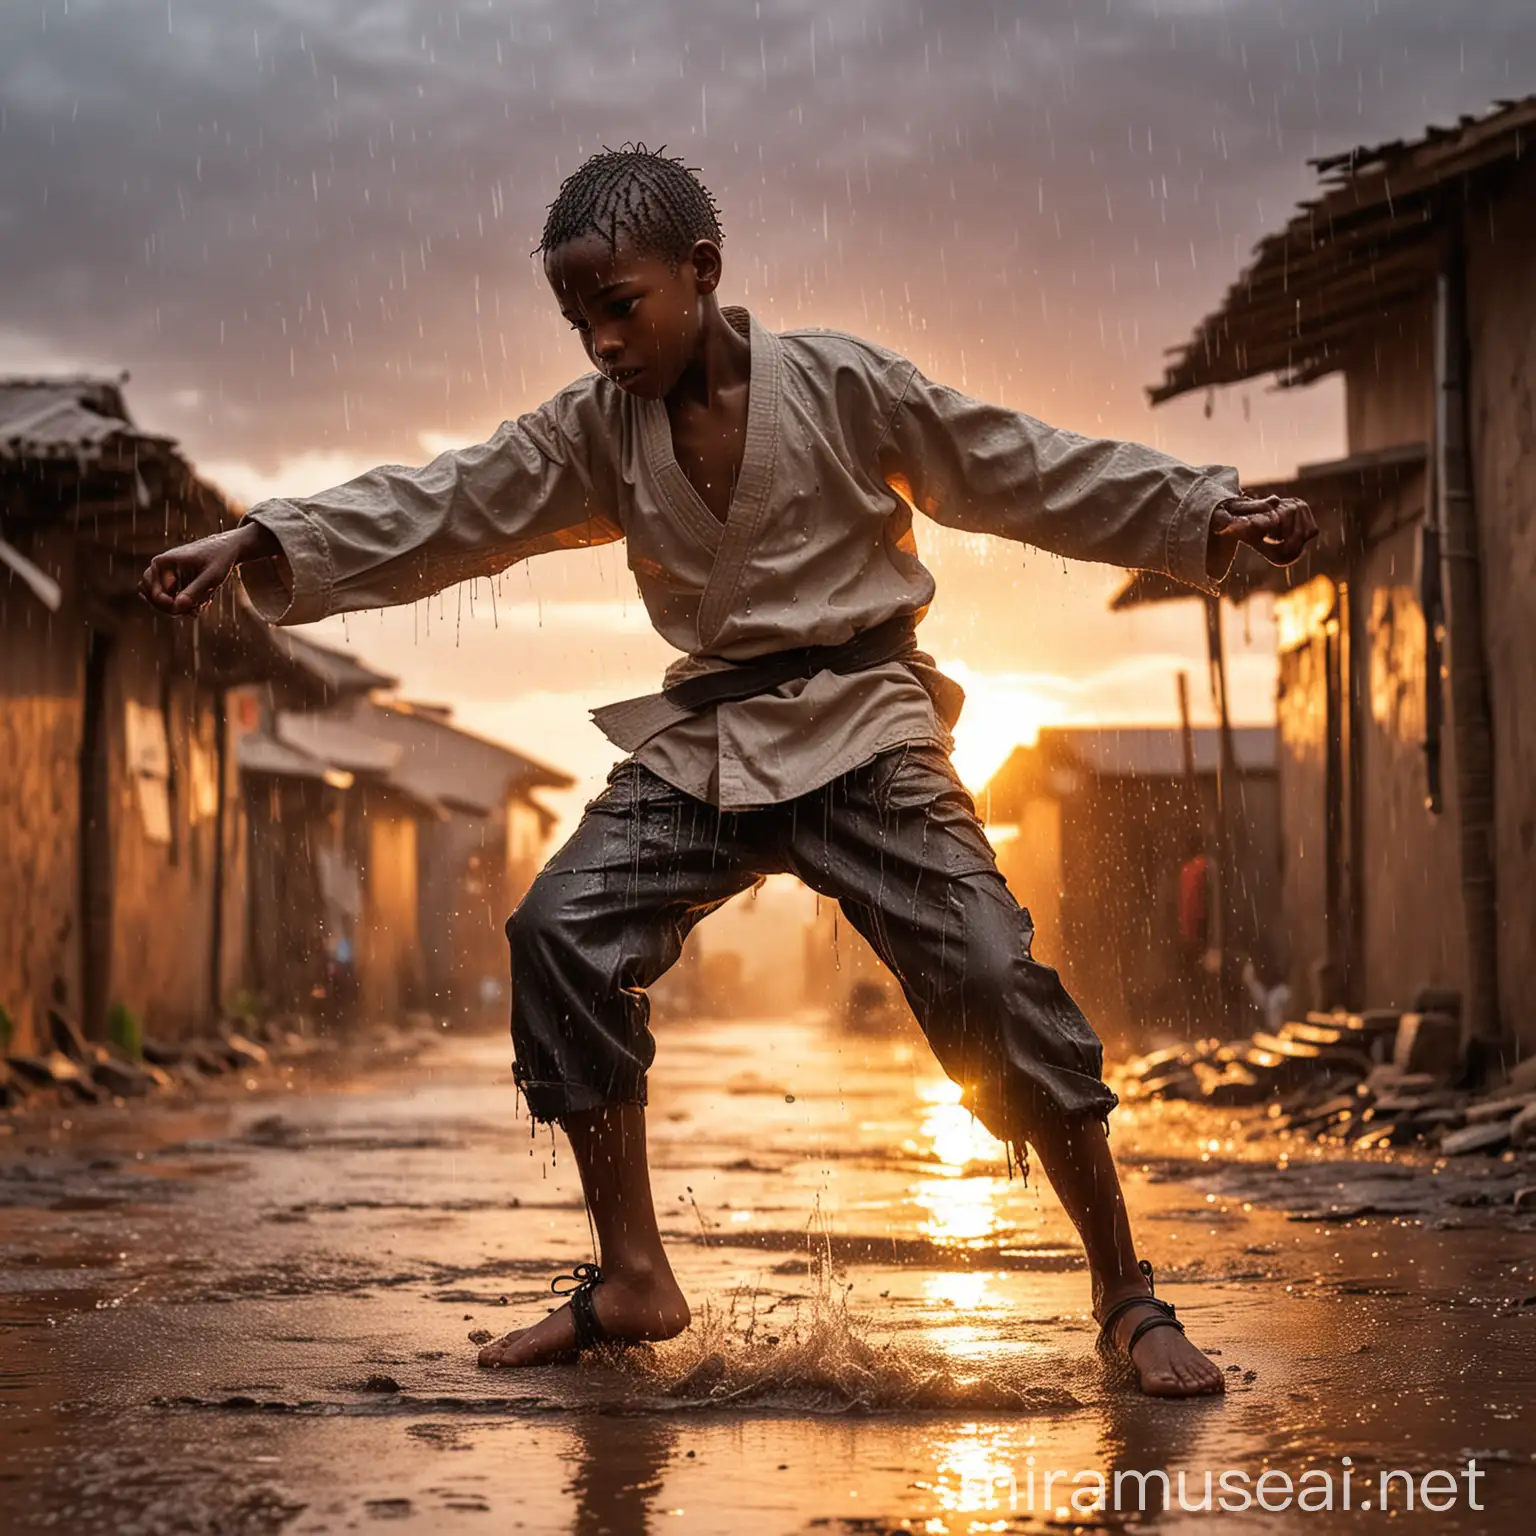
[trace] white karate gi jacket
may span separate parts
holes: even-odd
[[[771,333],[740,307],[722,313],[751,343],[749,406],[742,465],[725,523],[711,513],[676,462],[665,403],[631,396],[594,371],[476,446],[446,452],[420,470],[387,465],[313,497],[264,501],[247,514],[277,537],[283,557],[241,567],[254,606],[272,623],[299,624],[340,612],[411,602],[458,581],[489,576],[540,552],[622,540],[654,628],[685,655],[667,671],[666,682],[777,650],[839,642],[898,613],[922,614],[934,596],[935,582],[916,554],[912,509],[951,527],[1003,536],[1072,558],[1157,570],[1212,592],[1205,559],[1213,509],[1240,489],[1235,469],[1190,466],[1141,445],[1082,437],[928,380],[905,358],[851,334],[813,329]],[[657,696],[593,711],[604,733],[676,787],[728,809],[780,802],[808,792],[903,741],[950,744],[949,727],[909,666],[899,661],[848,676],[827,672],[689,716]]]

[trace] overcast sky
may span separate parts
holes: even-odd
[[[1251,247],[1315,185],[1306,157],[1421,129],[1536,89],[1536,7],[1523,0],[1029,0],[644,1],[184,0],[7,0],[0,21],[0,371],[128,368],[138,420],[178,436],[199,467],[239,496],[314,489],[379,459],[418,461],[538,402],[587,367],[529,257],[560,179],[602,144],[664,143],[700,169],[723,209],[726,301],[746,302],[771,327],[810,323],[850,328],[897,348],[946,381],[1080,430],[1147,438],[1196,461],[1225,460],[1256,476],[1343,449],[1336,386],[1273,398],[1263,385],[1149,412],[1141,389],[1239,270]],[[554,558],[505,582],[494,620],[451,599],[431,611],[352,620],[348,630],[418,691],[459,700],[479,723],[522,731],[544,719],[547,751],[589,773],[606,749],[579,721],[585,701],[651,685],[666,649],[647,643],[620,557]],[[1187,605],[1128,621],[1102,613],[1114,576],[927,531],[942,596],[924,640],[976,673],[977,697],[1058,696],[1048,711],[1171,714],[1176,656],[1199,656],[1197,611]],[[1238,667],[1243,712],[1263,714],[1269,687],[1263,625]]]

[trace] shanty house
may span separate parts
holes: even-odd
[[[1248,1004],[1241,978],[1246,964],[1263,984],[1274,980],[1280,964],[1272,949],[1278,880],[1275,732],[1270,728],[1235,727],[1226,746],[1231,770],[1222,775],[1223,744],[1218,729],[1047,727],[1034,745],[1016,747],[977,799],[998,849],[999,868],[1034,921],[1034,958],[1054,967],[1100,1033],[1126,1044],[1145,1045],[1149,1031],[1185,1037],[1208,1031],[1224,1012],[1232,1023]],[[1182,882],[1198,870],[1199,933],[1181,934]],[[1218,830],[1223,812],[1240,833],[1229,855],[1225,886],[1218,878]],[[1207,956],[1220,958],[1222,968],[1208,969]]]
[[[147,557],[170,543],[212,533],[234,518],[220,494],[197,477],[170,441],[134,425],[116,380],[0,380],[0,968],[0,1003],[11,1022],[16,1050],[35,1045],[48,1008],[59,1008],[99,1036],[113,1005],[130,1009],[154,1032],[174,1036],[204,1023],[244,974],[244,839],[228,703],[231,689],[282,670],[249,606],[226,593],[196,628],[155,615],[135,594]]]
[[[1467,1041],[1480,1059],[1512,1057],[1536,1049],[1536,943],[1536,735],[1529,709],[1536,687],[1536,102],[1532,97],[1413,140],[1362,148],[1317,161],[1324,190],[1257,248],[1253,260],[1188,343],[1174,350],[1153,402],[1269,374],[1283,387],[1343,375],[1348,456],[1252,490],[1304,496],[1320,514],[1324,532],[1301,566],[1281,572],[1244,557],[1227,585],[1233,600],[1274,592],[1281,654],[1278,711],[1284,918],[1294,987],[1315,1005],[1404,1006],[1426,984],[1462,993]],[[1184,594],[1154,575],[1137,575],[1115,601],[1119,607]]]
[[[249,853],[253,899],[249,938],[251,987],[271,1007],[306,1010],[336,1020],[387,1018],[424,1000],[415,902],[417,819],[439,816],[442,809],[390,781],[400,753],[335,718],[350,699],[393,686],[394,679],[289,632],[274,632],[274,638],[322,695],[322,703],[287,685],[243,699],[252,727],[240,743],[239,763],[250,830]]]
[[[131,1010],[149,1033],[168,1038],[206,1028],[239,993],[253,990],[278,1007],[372,1019],[468,992],[507,969],[501,924],[537,868],[553,818],[529,791],[569,785],[567,776],[452,728],[444,712],[373,700],[395,680],[291,632],[267,628],[232,583],[192,624],[157,614],[136,596],[140,572],[156,551],[230,526],[236,514],[166,440],[133,424],[117,380],[0,380],[0,994],[0,1051],[36,1049],[50,1007],[103,1035],[112,1008]]]
[[[325,681],[331,701],[325,708],[288,705],[275,689],[240,746],[251,831],[251,867],[264,918],[251,933],[252,985],[271,1004],[367,1021],[422,1007],[472,1011],[484,1001],[503,1002],[508,966],[504,921],[539,868],[554,818],[531,792],[571,785],[569,776],[451,726],[447,709],[385,697],[395,681],[289,631],[277,640]]]
[[[433,1003],[468,1008],[501,995],[508,969],[505,922],[541,867],[555,817],[532,793],[540,789],[567,789],[575,782],[569,775],[452,725],[449,709],[401,699],[352,700],[347,723],[399,752],[390,779],[411,794],[442,807],[442,815],[421,824],[419,847],[419,926],[424,986]]]

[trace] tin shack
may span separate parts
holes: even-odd
[[[1281,655],[1277,705],[1283,916],[1293,988],[1316,1007],[1408,1006],[1423,986],[1460,993],[1465,1039],[1475,1058],[1507,1061],[1536,1049],[1536,733],[1529,706],[1536,693],[1536,104],[1535,96],[1409,139],[1317,159],[1321,192],[1258,246],[1249,265],[1148,392],[1154,402],[1269,375],[1282,388],[1343,376],[1348,455],[1255,490],[1305,496],[1319,512],[1324,533],[1301,566],[1282,573],[1245,557],[1227,584],[1233,601],[1274,593]],[[1143,573],[1119,594],[1117,606],[1190,594]]]
[[[169,543],[213,533],[235,517],[219,492],[198,477],[170,440],[139,428],[128,413],[120,379],[0,380],[0,1003],[12,1049],[37,1049],[50,1008],[100,1036],[114,1007],[130,1011],[170,1037],[204,1024],[245,973],[245,836],[229,704],[231,690],[281,674],[287,665],[248,606],[226,593],[195,627],[155,615],[135,594],[148,555]]]
[[[977,797],[1004,876],[1034,921],[1034,958],[1055,968],[1102,1036],[1117,1048],[1134,1049],[1209,1032],[1224,1017],[1233,1029],[1242,1027],[1250,1004],[1245,972],[1264,985],[1274,982],[1279,965],[1272,948],[1278,877],[1275,733],[1271,728],[1194,729],[1065,726],[1043,728],[1033,746],[1017,746]],[[1223,813],[1242,834],[1228,855],[1223,882],[1217,831]]]

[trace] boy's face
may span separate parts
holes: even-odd
[[[637,253],[622,230],[615,250],[599,234],[589,234],[545,253],[545,272],[563,315],[578,333],[591,363],[629,393],[646,398],[662,398],[672,390],[695,352],[702,323],[701,300],[719,284],[720,253],[713,241],[698,240],[690,257],[673,268],[664,257]]]

